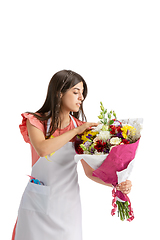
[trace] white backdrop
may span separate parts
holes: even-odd
[[[0,238],[5,240],[10,239],[16,218],[20,200],[28,179],[26,175],[31,173],[31,157],[29,145],[24,142],[17,126],[21,123],[21,113],[27,111],[37,111],[44,102],[49,81],[54,73],[63,69],[69,69],[77,72],[82,75],[88,84],[89,92],[84,107],[88,121],[97,121],[99,112],[99,101],[103,102],[106,108],[115,110],[119,118],[144,117],[144,127],[141,140],[137,154],[135,167],[131,178],[133,186],[130,196],[135,215],[135,219],[132,223],[124,222],[110,215],[112,198],[111,189],[93,182],[86,177],[80,164],[78,166],[83,212],[83,232],[84,240],[91,240],[122,239],[126,238],[133,239],[143,239],[148,238],[159,239],[158,223],[157,218],[160,213],[157,200],[159,193],[158,177],[159,155],[159,93],[160,39],[159,25],[160,21],[160,13],[159,1],[138,0],[130,1],[109,1],[105,0],[65,1],[42,0],[14,1],[4,0],[0,5],[1,42],[0,47],[0,63],[1,69],[0,73],[1,85],[0,91],[1,105],[1,173],[0,177],[1,187],[1,196],[0,200],[1,208],[1,225]]]

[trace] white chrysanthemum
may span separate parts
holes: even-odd
[[[99,152],[96,150],[95,149],[94,155],[104,155],[104,153],[103,152]]]
[[[110,143],[113,145],[119,145],[121,143],[121,139],[117,137],[113,137],[112,139],[111,137]]]
[[[100,132],[97,136],[98,140],[101,140],[106,142],[109,138],[110,139],[111,136],[109,131],[100,131]]]

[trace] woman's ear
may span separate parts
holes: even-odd
[[[57,92],[57,97],[58,99],[60,96],[60,100],[63,96],[63,94],[58,92]]]

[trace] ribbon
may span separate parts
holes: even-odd
[[[116,187],[114,187],[112,191],[112,196],[113,198],[112,203],[113,209],[111,210],[111,214],[112,216],[115,215],[116,209],[117,211],[116,197]]]
[[[133,207],[132,209],[131,204],[131,202],[128,196],[126,195],[127,200],[129,203],[128,207],[130,211],[129,210],[129,214],[130,218],[126,220],[130,222],[134,219]]]
[[[116,194],[116,187],[114,187],[112,191],[112,196],[113,198],[112,203],[113,209],[111,210],[111,214],[112,216],[115,215],[116,209],[117,211],[116,197],[117,197]],[[126,220],[130,222],[134,219],[134,215],[133,210],[131,206],[131,202],[128,196],[125,194],[125,196],[129,204],[128,207],[130,211],[129,210],[129,215],[131,217]]]

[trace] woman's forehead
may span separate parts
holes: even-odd
[[[79,82],[79,83],[72,87],[72,89],[81,90],[83,90],[84,89],[83,84],[83,82]]]

